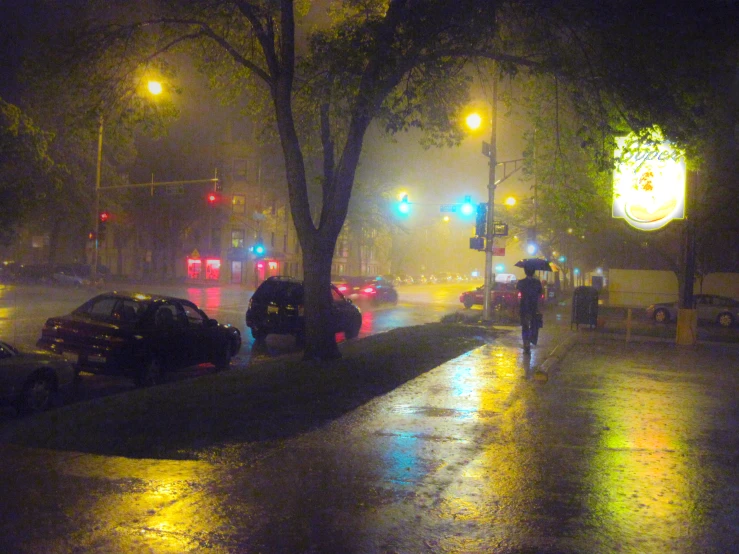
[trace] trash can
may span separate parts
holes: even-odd
[[[572,301],[572,309],[571,328],[574,323],[579,329],[579,324],[585,324],[595,328],[597,324],[598,312],[598,289],[588,286],[581,286],[574,289]]]

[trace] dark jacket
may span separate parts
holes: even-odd
[[[534,277],[527,277],[518,281],[516,287],[521,294],[520,303],[520,314],[535,314],[538,310],[538,302],[543,292],[542,286],[540,281]]]

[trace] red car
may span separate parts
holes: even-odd
[[[503,283],[495,282],[490,292],[490,300],[495,310],[499,311],[517,308],[519,301],[519,296],[515,283]],[[468,309],[475,305],[484,305],[484,286],[480,286],[476,290],[463,292],[458,300]]]

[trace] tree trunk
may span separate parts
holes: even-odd
[[[335,334],[330,326],[333,299],[331,294],[330,279],[334,243],[316,234],[304,250],[303,256],[304,274],[304,287],[305,341],[304,360],[310,360],[314,359],[323,360],[336,359],[341,357],[335,338]]]

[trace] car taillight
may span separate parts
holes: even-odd
[[[519,291],[517,294],[518,299],[521,299],[522,295],[523,294]]]
[[[371,286],[363,288],[362,291],[362,292],[366,294],[376,294],[377,291],[376,291],[375,287]]]
[[[344,294],[347,292],[348,288],[346,285],[340,284],[341,285],[337,285],[337,289],[343,294]]]

